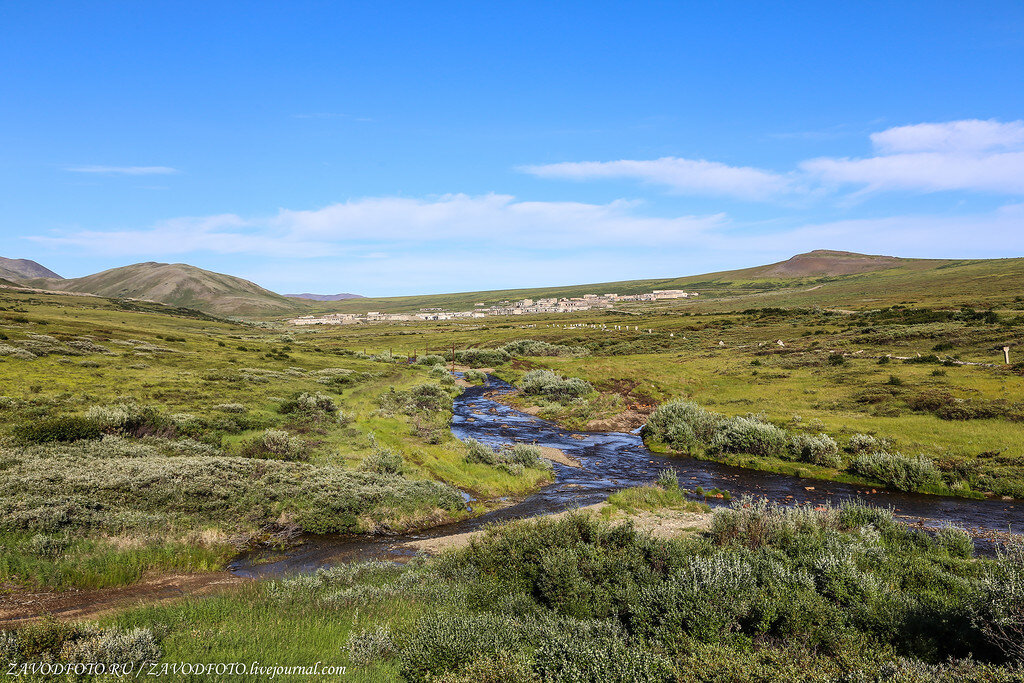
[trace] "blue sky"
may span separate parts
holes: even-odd
[[[817,247],[924,257],[1024,256],[1024,5],[1019,2],[780,3],[680,2],[481,3],[181,2],[0,3],[0,256],[33,258],[69,278],[139,261],[184,262],[248,278],[277,291],[391,295],[683,275],[770,262]]]

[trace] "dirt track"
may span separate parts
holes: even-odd
[[[34,592],[16,589],[0,596],[0,626],[7,626],[30,622],[49,616],[70,621],[94,619],[105,614],[139,605],[161,603],[187,596],[200,596],[210,594],[231,586],[243,585],[252,581],[224,571],[192,574],[175,574],[156,576],[146,576],[140,581],[128,586],[90,590],[77,590]]]

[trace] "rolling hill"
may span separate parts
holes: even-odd
[[[327,295],[308,293],[300,294],[284,294],[283,296],[290,298],[317,301],[335,301],[351,299],[356,299],[365,298],[361,295],[348,293],[342,293],[331,295]]]
[[[552,297],[578,297],[588,293],[638,294],[656,289],[682,289],[699,292],[700,298],[658,304],[670,308],[682,306],[703,310],[765,306],[875,306],[897,304],[913,296],[922,301],[948,302],[952,299],[979,306],[1002,302],[1024,293],[1024,259],[918,259],[825,250],[816,250],[776,263],[735,270],[672,278],[636,280],[577,285],[400,297],[372,298],[311,304],[316,312],[414,311],[420,308],[443,307],[455,310],[472,309],[476,303],[494,304],[504,300]]]
[[[112,269],[84,277],[71,279],[36,278],[24,281],[29,285],[45,289],[92,294],[113,298],[129,298],[153,301],[170,305],[189,308],[220,316],[268,316],[287,315],[303,310],[303,304],[260,287],[252,282],[232,276],[208,271],[190,265],[147,262]]]
[[[15,259],[0,257],[0,277],[8,280],[12,280],[16,281],[35,278],[43,278],[62,279],[60,275],[46,268],[40,264],[34,261],[26,259]]]

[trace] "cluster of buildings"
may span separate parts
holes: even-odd
[[[491,306],[481,303],[476,304],[474,310],[462,311],[448,311],[442,308],[425,308],[414,314],[396,314],[371,311],[364,314],[336,313],[317,316],[306,316],[293,319],[288,322],[295,325],[335,325],[377,322],[432,321],[466,318],[483,318],[489,316],[499,316],[552,313],[566,313],[613,308],[619,302],[639,302],[696,297],[699,293],[680,290],[655,290],[648,293],[633,295],[621,295],[613,293],[600,294],[585,294],[581,297],[559,298],[524,299],[516,301],[503,301]]]

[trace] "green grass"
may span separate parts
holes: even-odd
[[[227,536],[246,537],[272,521],[289,523],[341,513],[345,528],[361,531],[414,529],[462,517],[461,507],[445,509],[415,491],[422,482],[439,481],[470,492],[482,500],[475,513],[487,510],[489,498],[526,494],[551,479],[548,470],[528,469],[518,476],[499,469],[465,462],[465,447],[449,433],[449,408],[410,414],[382,411],[380,398],[387,392],[436,381],[425,368],[375,360],[348,348],[263,327],[224,321],[191,311],[89,297],[2,292],[0,296],[0,367],[5,379],[0,396],[0,532],[70,534],[78,544],[98,543],[94,551],[73,553],[66,558],[10,556],[5,574],[48,585],[112,585],[135,580],[141,568],[198,569],[222,567],[226,555],[190,560],[184,549],[178,566],[154,551],[122,553],[101,551],[104,536],[125,537],[132,543],[175,544],[195,531],[212,527]],[[104,451],[68,444],[26,450],[18,439],[19,427],[61,416],[86,416],[94,407],[117,405],[131,400],[155,416],[153,424]],[[283,429],[304,443],[308,457],[302,464],[242,458],[241,443],[267,429]],[[364,459],[380,448],[392,449],[403,456],[402,480],[384,483],[391,502],[366,488],[368,476],[359,472]],[[345,420],[282,413],[284,402],[301,393],[326,393],[342,410]],[[349,493],[362,497],[364,509],[329,514],[330,500],[317,498],[317,481],[338,501]],[[33,356],[3,355],[3,349],[33,350]],[[309,528],[341,528],[325,518]],[[253,489],[263,477],[265,491]],[[157,437],[135,438],[146,432]]]
[[[688,512],[707,512],[711,509],[705,504],[687,499],[684,491],[677,488],[667,488],[659,486],[638,486],[617,491],[609,496],[606,507],[602,509],[602,515],[606,509],[609,515],[616,511],[621,511],[627,514],[634,514],[638,512],[653,512],[665,509]]]
[[[198,572],[219,570],[237,551],[227,542],[201,543],[190,541],[145,540],[132,537],[122,538],[67,538],[19,533],[1,533],[0,538],[0,582],[36,588],[71,589],[94,589],[130,584],[140,579],[145,572]]]

